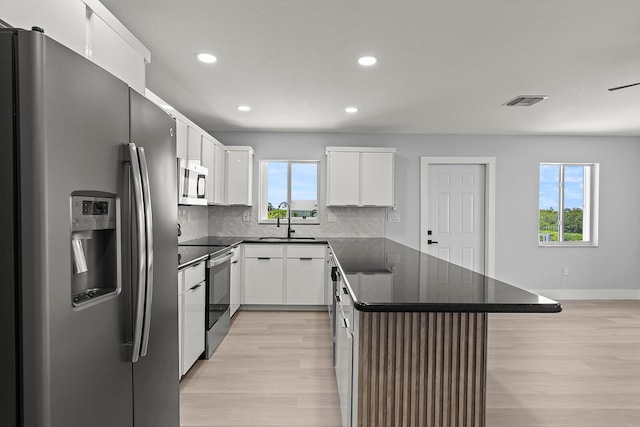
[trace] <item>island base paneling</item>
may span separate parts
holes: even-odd
[[[487,321],[487,313],[460,313],[360,312],[358,372],[357,425],[370,427],[383,426],[485,426]]]

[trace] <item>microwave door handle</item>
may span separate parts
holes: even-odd
[[[206,191],[204,187],[205,183],[204,175],[198,175],[196,181],[196,197],[200,197],[201,194],[206,194]],[[201,186],[203,187],[201,190]]]
[[[142,185],[144,206],[146,237],[145,235],[146,253],[146,292],[144,316],[143,327],[142,342],[140,354],[141,357],[147,355],[151,325],[151,316],[153,289],[154,282],[153,277],[154,254],[153,247],[153,224],[151,198],[151,193],[148,170],[144,148],[138,147],[138,153]]]
[[[130,168],[131,180],[133,188],[133,207],[136,224],[136,233],[135,237],[137,250],[137,269],[132,289],[137,289],[137,297],[134,317],[133,334],[133,343],[131,359],[132,362],[137,362],[140,356],[140,349],[142,338],[142,331],[144,316],[146,271],[146,254],[144,204],[139,160],[135,144],[129,143],[127,147],[126,161],[130,163]]]

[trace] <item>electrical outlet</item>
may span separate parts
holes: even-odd
[[[243,212],[243,217],[242,217],[244,222],[249,222],[250,220],[250,212],[251,211],[247,210]]]
[[[396,213],[395,214],[391,213],[388,213],[387,222],[390,223],[400,223],[400,214]]]
[[[562,271],[562,275],[564,276],[568,276],[569,274],[569,267],[567,266],[563,266]]]

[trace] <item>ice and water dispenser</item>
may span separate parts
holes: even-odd
[[[116,195],[102,192],[90,191],[86,192],[74,192],[71,196],[71,234],[70,238],[72,262],[72,278],[71,291],[72,305],[77,308],[81,308],[95,304],[110,296],[117,295],[121,289],[120,280],[120,233],[119,214]]]

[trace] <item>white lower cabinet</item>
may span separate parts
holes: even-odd
[[[245,304],[283,304],[283,262],[282,258],[271,258],[264,257],[260,258],[245,258]]]
[[[244,304],[283,304],[283,292],[284,288],[283,273],[283,259],[284,249],[283,245],[267,244],[247,244],[244,249],[245,251],[245,277],[244,300]]]
[[[326,246],[317,244],[291,244],[285,245],[267,243],[263,244],[248,244],[244,246],[244,304],[267,305],[324,305],[326,300],[325,275]]]
[[[233,316],[239,308],[242,301],[242,264],[241,247],[237,247],[232,250],[233,256],[231,260],[230,277],[230,316]]]
[[[183,294],[184,312],[184,325],[183,338],[184,342],[183,367],[183,376],[205,350],[205,344],[204,340],[205,336],[205,284],[201,283],[190,289]]]
[[[205,261],[193,266],[185,268],[178,273],[179,296],[178,301],[179,344],[180,376],[184,375],[191,367],[204,351],[205,347],[205,306],[206,302],[205,287]]]
[[[341,294],[341,301],[336,307],[336,364],[335,368],[337,381],[342,422],[343,427],[351,426],[353,417],[354,385],[354,318],[353,307],[350,296],[345,292],[338,290]]]
[[[324,305],[326,292],[325,285],[325,270],[326,248],[324,245],[316,245],[291,244],[287,246],[286,271],[286,304],[297,305]]]

